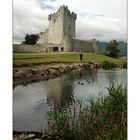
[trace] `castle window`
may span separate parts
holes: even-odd
[[[55,24],[55,20],[54,18],[54,22]]]

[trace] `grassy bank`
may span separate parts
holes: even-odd
[[[79,58],[79,54],[77,53],[73,54],[75,53],[14,53],[13,56],[13,62],[14,66],[23,66],[33,64],[37,64],[54,63],[81,63]],[[83,63],[89,63],[87,62],[98,63],[102,63],[104,61],[109,61],[115,64],[122,64],[126,62],[126,60],[116,59],[112,58],[102,55],[90,53],[84,53],[83,59]]]
[[[127,138],[127,92],[126,88],[121,85],[114,85],[114,83],[110,83],[110,84],[109,88],[107,88],[109,95],[109,96],[103,98],[96,101],[96,102],[92,99],[89,100],[87,104],[85,104],[82,102],[77,100],[73,100],[73,103],[65,108],[61,109],[56,109],[54,108],[53,112],[49,113],[50,118],[48,122],[49,128],[47,132],[49,134],[54,135],[58,135],[62,137],[62,139],[69,140],[67,139],[76,140],[126,140]]]

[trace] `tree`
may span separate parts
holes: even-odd
[[[26,33],[25,39],[26,40],[21,43],[24,44],[28,44],[35,45],[37,42],[39,38],[39,35],[37,34],[29,34],[31,35],[27,34]]]
[[[118,55],[120,51],[117,47],[119,45],[117,41],[115,40],[113,40],[109,42],[106,49],[105,55],[110,56],[108,57],[118,58]]]

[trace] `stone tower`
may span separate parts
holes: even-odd
[[[48,35],[48,43],[53,44],[57,44],[62,45],[62,46],[65,52],[66,51],[71,51],[71,42],[73,38],[74,40],[75,36],[75,23],[77,15],[73,12],[70,12],[68,8],[68,7],[63,5],[62,7],[61,5],[57,12],[49,15],[48,18],[49,22]]]
[[[74,12],[70,12],[70,11],[67,6],[63,6],[65,5],[61,6],[60,7],[55,13],[49,15],[48,17],[49,25],[48,29],[44,32],[39,33],[39,37],[40,37],[37,43],[37,45],[42,45],[47,48],[47,51],[50,52],[70,52],[74,51],[81,52],[81,51],[86,52],[90,52],[97,53],[98,51],[98,43],[95,39],[89,40],[82,40],[76,39],[75,34],[76,36],[76,20],[77,16]]]

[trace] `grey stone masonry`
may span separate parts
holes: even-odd
[[[56,13],[55,13],[48,15],[49,27],[43,32],[41,32],[37,35],[39,35],[39,39],[37,42],[36,47],[27,46],[25,47],[21,46],[17,48],[17,47],[13,49],[15,53],[16,52],[35,52],[39,49],[36,48],[41,46],[46,47],[46,51],[49,52],[57,52],[55,51],[64,52],[80,51],[87,52],[91,52],[96,53],[96,52],[98,45],[98,41],[97,41],[94,39],[89,41],[87,40],[82,40],[76,39],[75,34],[76,36],[76,24],[77,14],[73,12],[70,12],[70,11],[67,6],[63,6],[60,6]],[[15,44],[14,47],[16,46]]]

